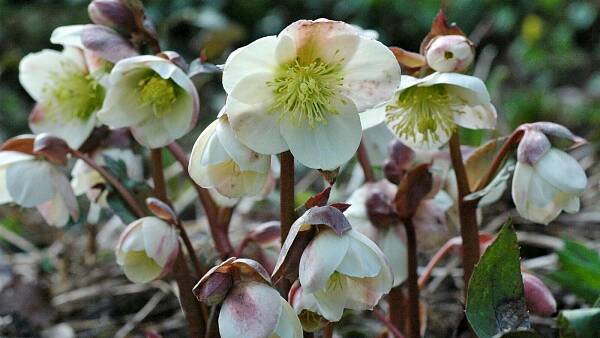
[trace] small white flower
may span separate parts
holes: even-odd
[[[127,58],[120,61],[114,66],[109,77],[110,86],[103,105],[98,114],[99,120],[112,128],[129,127],[135,139],[144,146],[151,148],[157,148],[165,146],[184,135],[195,125],[199,104],[198,94],[192,82],[184,71],[168,60],[156,56],[144,55]]]
[[[305,249],[301,257],[299,267],[299,278],[303,294],[307,297],[314,297],[314,301],[319,314],[330,321],[340,321],[344,309],[363,310],[372,309],[379,301],[381,297],[389,292],[393,283],[393,275],[383,253],[370,239],[353,229],[349,230],[338,236],[331,228],[321,230]]]
[[[219,193],[230,198],[258,195],[264,188],[267,183],[271,161],[271,156],[256,153],[241,143],[236,137],[229,123],[226,115],[222,114],[219,118],[210,124],[201,134],[195,142],[190,158],[189,167],[190,174],[196,183],[205,188],[213,188]]]
[[[61,138],[72,148],[78,148],[89,136],[96,124],[96,114],[102,105],[105,94],[105,90],[94,75],[90,72],[78,33],[82,26],[67,26],[57,28],[52,35],[51,42],[63,44],[64,48],[62,52],[48,49],[29,54],[22,59],[19,66],[19,79],[21,84],[28,93],[37,103],[30,117],[30,127],[35,134],[46,133]]]
[[[474,49],[472,43],[465,37],[461,35],[442,35],[433,39],[426,48],[426,59],[429,66],[436,71],[441,72],[460,72],[468,68],[473,61],[474,57]]]
[[[117,245],[116,252],[117,263],[122,267],[125,274],[130,281],[137,283],[145,283],[165,276],[170,270],[179,252],[179,245],[177,232],[172,226],[160,219],[155,217],[144,217],[129,224],[122,233]]]
[[[0,204],[12,202],[27,208],[36,207],[42,216],[49,225],[62,226],[67,224],[70,216],[76,220],[79,216],[78,205],[68,180],[62,172],[49,162],[37,159],[32,155],[14,151],[0,151]]]
[[[264,283],[252,281],[243,281],[233,287],[226,297],[221,307],[218,321],[220,334],[224,338],[236,338],[240,337],[255,338],[303,338],[302,327],[296,314],[292,308],[279,294],[274,288]]]
[[[400,86],[392,100],[360,115],[363,128],[369,128],[385,121],[389,128],[407,145],[416,149],[435,149],[446,143],[457,128],[457,125],[471,129],[494,129],[496,122],[496,112],[484,83],[476,77],[455,73],[434,73],[424,78],[420,79],[409,76],[402,76]]]
[[[390,98],[400,79],[400,68],[392,52],[380,42],[362,36],[356,28],[342,22],[320,19],[315,21],[301,20],[290,25],[277,36],[264,37],[232,53],[226,61],[223,74],[223,86],[228,95],[226,106],[231,125],[239,139],[250,148],[259,153],[275,154],[288,150],[303,164],[311,168],[334,169],[350,159],[358,147],[361,137],[359,113]]]
[[[522,217],[537,223],[547,224],[556,218],[563,210],[570,213],[578,212],[580,207],[580,194],[585,190],[587,183],[587,178],[583,169],[576,160],[566,153],[556,148],[550,148],[534,163],[529,163],[519,160],[515,168],[512,184],[512,197],[517,210]]]

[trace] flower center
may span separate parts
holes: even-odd
[[[458,105],[463,104],[458,97],[449,94],[443,84],[424,87],[414,86],[403,91],[398,97],[395,103],[390,104],[386,108],[386,120],[388,124],[398,136],[407,139],[411,139],[415,142],[420,141],[427,143],[431,141],[439,143],[440,135],[449,135],[457,128],[453,118],[454,114],[459,112]],[[422,137],[422,140],[417,140],[418,135]]]
[[[336,271],[329,277],[327,284],[327,291],[333,291],[337,289],[338,288],[343,288],[342,281],[342,276],[343,275]]]
[[[156,117],[163,117],[167,111],[177,100],[177,85],[173,80],[162,78],[158,73],[152,73],[152,75],[145,77],[138,82],[138,99],[141,106],[151,106],[153,112]]]
[[[47,113],[50,118],[69,120],[77,118],[84,120],[88,118],[101,107],[105,94],[104,89],[96,80],[92,75],[84,73],[76,69],[70,69],[61,74],[54,73],[52,77],[52,81],[44,86],[42,90],[48,98],[46,105]]]
[[[339,113],[336,107],[336,98],[344,104],[344,100],[338,97],[338,91],[343,81],[341,62],[330,64],[318,58],[310,63],[304,63],[297,59],[280,67],[274,80],[266,83],[272,89],[276,99],[268,111],[272,113],[279,112],[281,119],[288,118],[297,128],[307,123],[310,128],[314,128],[318,123],[327,124],[327,114],[335,115]]]

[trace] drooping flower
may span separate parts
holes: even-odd
[[[271,164],[271,156],[256,153],[237,140],[226,115],[221,113],[221,116],[207,127],[196,140],[190,157],[189,170],[191,177],[201,186],[207,188],[213,188],[219,193],[230,198],[234,198],[257,195],[263,190],[268,181],[268,177]]]
[[[76,46],[82,46],[78,33],[82,26],[68,26],[56,28],[52,35],[51,42],[63,44],[64,48],[62,52],[48,49],[29,54],[22,59],[19,66],[19,79],[21,84],[28,93],[37,103],[30,116],[30,127],[35,134],[47,133],[65,140],[71,148],[78,148],[87,138],[97,123],[96,114],[101,107],[105,94],[105,90],[95,75],[91,73],[82,48]]]
[[[460,35],[441,35],[431,40],[426,49],[425,57],[426,56],[428,66],[439,72],[459,72],[463,71],[469,67],[473,61],[474,57],[474,48],[472,42],[464,36]]]
[[[7,203],[14,203],[27,208],[36,207],[48,225],[63,226],[67,224],[70,216],[74,219],[79,218],[79,211],[76,199],[68,180],[62,172],[54,165],[29,153],[25,153],[9,150],[0,150],[0,204]]]
[[[177,232],[171,225],[156,217],[144,217],[129,224],[122,233],[116,248],[116,253],[117,263],[122,267],[125,274],[130,281],[137,283],[145,283],[162,277],[169,273],[179,252],[179,245]]]
[[[494,129],[496,121],[496,112],[484,83],[476,77],[455,73],[442,73],[436,72],[424,78],[419,79],[409,76],[402,76],[400,86],[392,100],[360,115],[363,128],[369,128],[385,121],[389,128],[407,145],[415,149],[435,149],[446,143],[458,126],[473,129]]]
[[[199,100],[197,92],[192,82],[182,69],[170,61],[161,57],[148,55],[129,57],[118,62],[112,70],[109,79],[110,86],[103,105],[98,114],[99,120],[112,128],[129,127],[135,139],[141,144],[150,148],[157,148],[165,146],[187,133],[195,124],[199,106]]]
[[[298,278],[304,297],[314,297],[314,307],[319,315],[330,321],[339,321],[345,309],[362,310],[372,309],[384,294],[388,293],[393,283],[393,275],[384,254],[370,239],[353,229],[341,211],[331,206],[311,207],[293,224],[283,246],[273,276],[289,276],[288,266],[298,264]],[[314,238],[306,238],[314,233]]]
[[[312,168],[333,169],[350,159],[358,147],[361,136],[359,113],[390,98],[400,79],[400,68],[393,54],[382,43],[362,36],[356,28],[342,22],[320,19],[315,21],[303,20],[295,22],[286,28],[277,36],[264,37],[232,53],[226,61],[223,74],[223,86],[228,95],[226,106],[231,125],[240,141],[258,153],[275,154],[288,150],[303,164]]]
[[[246,337],[251,338],[303,338],[302,328],[299,320],[289,303],[285,301],[271,285],[271,281],[268,274],[260,264],[250,259],[238,259],[231,257],[205,274],[193,289],[197,299],[210,305],[222,303],[219,314],[218,322],[220,335],[224,338]]]

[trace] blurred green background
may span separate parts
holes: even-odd
[[[549,120],[565,124],[581,135],[593,140],[600,139],[600,33],[600,1],[531,0],[507,1],[456,0],[443,2],[450,20],[458,23],[477,45],[477,61],[472,71],[486,81],[499,112],[499,134],[506,133],[520,123],[538,120]],[[275,34],[296,19],[324,17],[346,21],[379,32],[381,42],[416,51],[441,5],[440,1],[370,0],[231,0],[227,1],[147,0],[145,4],[160,33],[164,48],[178,51],[190,61],[204,49],[211,62],[221,63],[232,50],[264,35]],[[18,83],[18,63],[25,54],[45,48],[60,48],[49,43],[48,38],[56,26],[89,22],[86,9],[88,0],[40,0],[36,1],[0,0],[0,141],[27,131],[27,117],[33,103]],[[200,89],[205,121],[215,115],[225,98],[218,79],[212,79]]]

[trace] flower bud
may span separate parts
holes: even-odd
[[[136,29],[136,25],[134,16],[130,9],[119,0],[93,0],[88,7],[88,13],[91,21],[99,25],[107,26],[122,32],[127,33],[134,31]]]
[[[37,154],[42,155],[51,162],[58,165],[66,165],[67,161],[67,156],[70,150],[69,146],[61,139],[44,133],[36,136],[34,143],[33,151]]]
[[[122,267],[127,278],[133,282],[138,283],[145,283],[162,277],[169,273],[174,263],[179,252],[179,244],[177,234],[174,228],[160,219],[155,217],[144,217],[129,224],[123,232],[118,242],[116,250],[117,263]]]
[[[474,50],[472,42],[462,35],[442,35],[433,39],[426,48],[426,59],[429,66],[436,71],[441,72],[461,72],[467,69],[473,61],[474,57]]]
[[[194,288],[193,292],[199,302],[204,302],[210,306],[221,303],[233,285],[233,279],[231,275],[227,273],[215,272],[206,279],[202,285],[202,287]]]
[[[520,142],[517,151],[517,157],[519,161],[524,163],[533,164],[537,163],[542,156],[551,148],[551,144],[547,137],[542,132],[535,130],[526,130],[521,141]]]
[[[392,200],[385,195],[384,192],[378,191],[373,191],[368,196],[365,204],[368,218],[373,225],[378,228],[386,228],[398,224],[400,221],[392,205]]]
[[[413,150],[404,144],[399,139],[395,139],[388,144],[389,159],[384,163],[384,173],[386,178],[391,182],[395,184],[398,184],[408,169],[415,155]]]
[[[551,316],[556,312],[557,308],[556,300],[555,299],[551,292],[541,280],[532,274],[526,273],[522,273],[524,288],[524,293],[527,307],[530,312],[536,315],[547,317]]]

